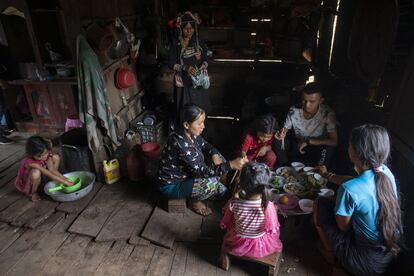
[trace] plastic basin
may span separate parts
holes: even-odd
[[[68,178],[77,177],[81,179],[81,187],[76,192],[66,193],[62,190],[53,192],[49,192],[49,189],[57,186],[59,184],[55,181],[48,181],[44,187],[44,192],[54,200],[61,202],[74,201],[79,199],[87,195],[92,189],[95,182],[96,177],[92,172],[86,171],[74,171],[63,175]]]

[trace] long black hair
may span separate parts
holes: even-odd
[[[26,154],[32,157],[42,153],[46,150],[50,150],[51,148],[50,142],[40,136],[32,136],[27,140],[26,145]]]
[[[251,161],[243,166],[241,173],[240,180],[239,184],[241,189],[240,194],[242,198],[249,198],[254,195],[260,194],[262,197],[262,206],[264,210],[269,202],[269,193],[268,184],[271,176],[271,172],[267,165],[253,161]]]
[[[382,171],[381,167],[388,160],[390,152],[390,141],[388,133],[386,129],[380,126],[367,124],[354,128],[351,133],[350,143],[359,160],[366,166],[375,172],[376,188],[376,195],[379,205],[379,211],[377,216],[376,223],[382,238],[395,256],[401,249],[402,229],[401,211],[398,197],[393,188],[390,180]]]
[[[279,129],[279,125],[276,119],[273,115],[267,114],[268,115],[263,115],[255,118],[250,128],[253,134],[257,136],[258,132],[261,132],[265,134],[273,134]]]
[[[186,121],[189,125],[190,124],[198,119],[201,115],[206,113],[200,106],[193,104],[187,104],[182,107],[180,114],[180,119],[178,129],[179,134],[184,134],[184,124]]]

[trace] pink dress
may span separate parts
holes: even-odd
[[[27,156],[23,159],[21,164],[19,168],[15,183],[16,188],[21,192],[25,193],[26,195],[31,196],[33,193],[33,189],[32,191],[33,186],[32,182],[29,176],[30,169],[29,166],[31,164],[38,164],[46,169],[47,165],[47,161],[37,160],[32,157]],[[49,156],[48,158],[52,155],[49,152]]]
[[[279,238],[279,224],[276,210],[273,203],[270,201],[264,211],[261,205],[261,199],[257,200],[245,200],[233,198],[226,205],[223,209],[224,215],[220,223],[220,227],[227,230],[223,240],[222,251],[238,256],[263,257],[282,250],[282,244]]]

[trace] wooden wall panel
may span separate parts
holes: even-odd
[[[92,12],[90,16],[94,17],[103,18],[109,18],[116,17],[119,13],[118,14],[118,9],[117,0],[107,0],[104,2],[100,0],[92,0]]]
[[[139,8],[140,4],[141,1],[125,0],[118,0],[117,2],[118,8],[118,12],[120,16],[133,15],[137,13]]]

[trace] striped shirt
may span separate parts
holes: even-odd
[[[264,235],[264,226],[265,218],[264,211],[262,207],[262,200],[250,200],[234,199],[230,206],[230,210],[233,212],[235,220],[235,227],[236,233],[243,237],[252,238],[256,238],[260,237]]]

